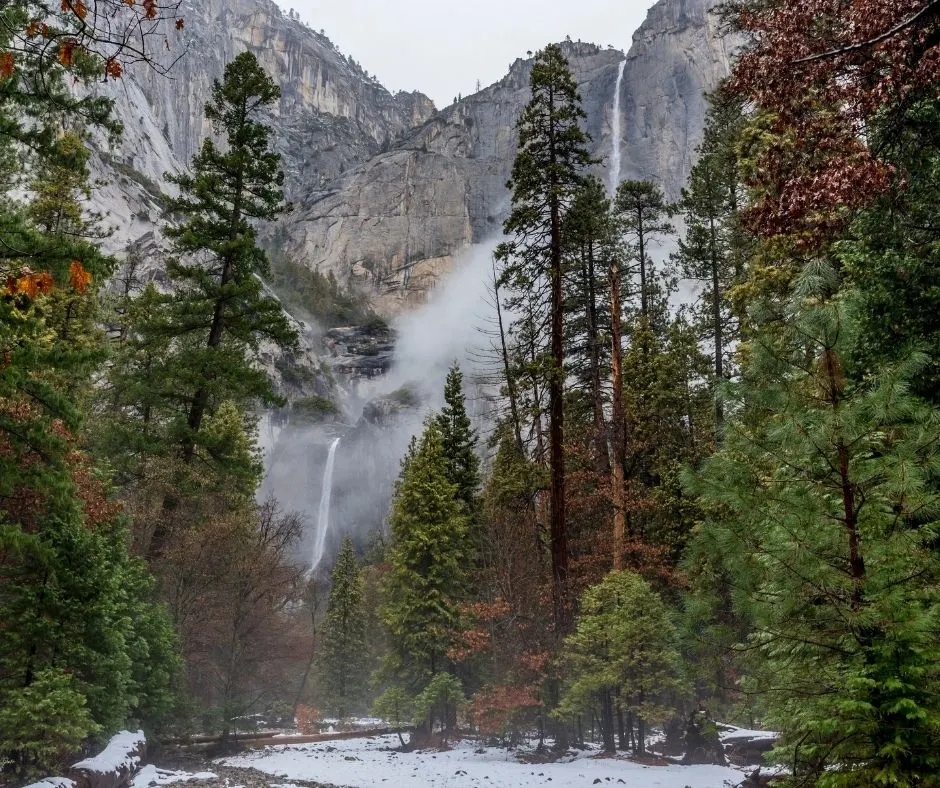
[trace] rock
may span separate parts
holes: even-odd
[[[159,213],[164,171],[181,172],[210,130],[202,108],[226,63],[243,50],[251,50],[281,86],[281,99],[269,114],[275,148],[283,155],[287,196],[295,208],[263,236],[266,244],[366,295],[378,313],[388,317],[423,303],[429,290],[453,267],[462,249],[498,234],[510,203],[505,185],[515,153],[515,121],[529,98],[530,60],[517,59],[503,79],[439,112],[422,93],[390,93],[334,47],[330,40],[286,15],[270,0],[185,0],[178,14],[187,21],[184,30],[167,30],[166,66],[176,59],[169,78],[141,67],[129,68],[124,79],[102,84],[99,89],[113,98],[126,131],[117,147],[97,138],[92,163],[94,181],[103,181],[91,203],[118,228],[108,243],[118,253],[133,243],[147,247],[148,278],[161,277],[160,233],[152,230]],[[627,54],[581,42],[563,43],[582,96],[594,155],[603,160],[612,154],[611,117],[618,66],[626,58],[621,100],[622,178],[655,178],[674,199],[691,166],[706,110],[704,95],[727,73],[732,45],[722,39],[709,10],[718,0],[661,0],[650,11]],[[603,161],[595,170],[606,177]]]
[[[519,59],[502,80],[440,112],[395,145],[302,201],[294,215],[282,221],[290,254],[321,270],[332,270],[338,280],[369,295],[378,313],[389,316],[423,303],[427,291],[454,266],[457,255],[472,243],[481,243],[499,232],[510,205],[506,183],[516,151],[515,122],[530,97],[528,81],[533,61]],[[706,109],[704,94],[728,73],[730,48],[721,38],[708,12],[715,0],[660,0],[636,34],[629,54],[584,43],[567,42],[562,45],[578,84],[594,155],[603,160],[612,153],[611,114],[619,62],[627,58],[622,86],[622,178],[651,178],[660,182],[671,199],[677,197],[691,167],[695,148],[700,140]],[[606,177],[604,164],[596,167],[597,174]]]
[[[746,777],[745,780],[738,784],[736,788],[765,788],[774,782],[773,777],[760,774],[760,769],[758,768]]]
[[[120,788],[128,786],[146,754],[146,740],[143,731],[132,732],[122,731],[110,739],[106,747],[100,754],[83,760],[73,765],[69,770],[68,776],[74,782],[75,788]]]

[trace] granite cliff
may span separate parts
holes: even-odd
[[[133,244],[147,253],[158,246],[150,228],[158,215],[163,172],[182,169],[209,130],[203,120],[203,106],[212,82],[235,54],[249,48],[281,85],[282,97],[270,118],[287,177],[287,195],[294,207],[265,238],[268,244],[309,268],[333,272],[340,283],[366,295],[380,314],[393,315],[423,302],[429,290],[451,269],[462,249],[497,235],[508,208],[507,178],[515,151],[515,121],[528,98],[529,59],[517,59],[502,80],[442,110],[420,93],[390,93],[322,35],[285,14],[270,0],[184,0],[185,30],[168,32],[166,62],[175,61],[169,79],[143,69],[106,86],[125,125],[124,138],[116,148],[99,140],[94,172],[100,183],[96,201],[116,230],[111,242],[115,252]],[[622,177],[655,179],[674,197],[688,173],[700,136],[706,107],[704,96],[728,71],[729,49],[708,12],[715,0],[660,0],[636,34],[628,54],[575,41],[563,44],[581,93],[600,175],[612,150],[611,128],[615,86],[621,62],[625,60],[620,100]]]

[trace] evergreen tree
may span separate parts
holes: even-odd
[[[637,720],[636,751],[643,754],[648,725],[664,722],[684,689],[674,629],[665,604],[643,579],[630,572],[616,571],[607,575],[601,583],[588,589],[584,594],[574,632],[565,639],[563,656],[568,670],[568,679],[557,715],[572,717],[583,711],[593,714],[597,709],[606,751],[615,752],[615,707]]]
[[[741,336],[728,293],[734,286],[743,282],[750,243],[741,223],[741,213],[745,200],[737,148],[745,121],[739,98],[721,91],[712,96],[703,145],[677,207],[684,219],[685,231],[675,256],[684,277],[705,283],[702,292],[693,309],[694,319],[703,340],[712,347],[714,380],[721,381],[731,376],[732,348]],[[723,416],[720,400],[716,400],[716,423],[720,427]]]
[[[323,676],[330,713],[342,718],[357,710],[363,699],[363,693],[366,685],[365,658],[365,612],[363,606],[363,584],[358,563],[351,539],[346,536],[331,573],[331,585],[323,634],[323,651],[324,669]]]
[[[544,368],[545,384],[548,392],[551,487],[550,529],[553,579],[554,620],[562,630],[568,618],[568,541],[565,510],[564,400],[564,279],[562,227],[565,213],[581,185],[584,169],[592,162],[586,148],[588,138],[579,123],[585,117],[575,83],[560,47],[552,44],[536,54],[530,78],[532,96],[517,123],[519,146],[508,187],[512,190],[512,210],[503,231],[514,239],[508,242],[503,280],[518,294],[506,302],[509,309],[516,309],[532,299],[536,305],[533,314],[549,314],[549,351]],[[545,289],[548,293],[547,305],[543,299]]]
[[[456,361],[449,371],[445,382],[444,395],[444,404],[436,419],[442,437],[443,451],[447,465],[448,480],[457,487],[457,498],[461,503],[466,514],[473,514],[477,508],[477,497],[481,482],[479,467],[480,463],[476,451],[477,437],[466,411],[466,402],[462,387],[463,376]]]
[[[602,382],[609,376],[611,350],[605,327],[610,325],[610,297],[607,271],[618,256],[615,234],[615,223],[611,221],[610,204],[603,184],[597,177],[588,176],[565,218],[564,231],[568,272],[568,289],[566,295],[566,352],[569,375],[575,383],[568,392],[568,402],[574,404],[583,398],[594,424],[596,461],[599,472],[610,473],[610,453],[604,413],[609,401],[606,389]]]
[[[389,556],[390,569],[384,587],[383,615],[392,642],[388,672],[413,692],[420,691],[434,675],[452,667],[448,655],[459,620],[459,603],[465,594],[467,574],[466,538],[467,520],[456,497],[457,486],[449,481],[440,428],[431,421],[404,461],[390,515],[391,541]]]
[[[796,279],[791,300],[780,309],[754,306],[765,325],[750,344],[742,381],[727,387],[731,414],[723,447],[690,482],[710,512],[699,539],[711,561],[733,579],[732,600],[739,612],[753,623],[745,689],[767,709],[766,722],[781,729],[785,738],[775,754],[792,768],[794,781],[823,786],[933,785],[940,768],[940,687],[936,670],[938,627],[936,532],[939,502],[935,487],[940,429],[936,412],[910,394],[910,380],[922,370],[925,358],[915,353],[853,380],[845,364],[860,340],[856,293],[848,289],[834,296],[837,280],[833,268],[820,261],[808,265]]]
[[[103,336],[95,324],[97,287],[111,270],[111,262],[83,236],[88,225],[77,203],[87,184],[86,153],[75,134],[60,137],[33,179],[37,195],[27,208],[9,199],[0,206],[0,230],[6,248],[0,258],[0,345],[4,357],[0,369],[0,616],[5,634],[0,640],[0,706],[5,709],[0,729],[3,769],[24,777],[57,769],[76,742],[99,732],[107,735],[134,719],[155,727],[172,707],[172,679],[176,667],[175,644],[164,610],[154,601],[144,569],[128,555],[126,525],[105,476],[81,447],[84,398],[104,357]],[[52,701],[33,704],[47,690]],[[70,156],[74,169],[62,170]]]
[[[193,160],[193,174],[170,177],[181,193],[169,201],[169,210],[184,221],[168,230],[181,257],[170,262],[167,269],[175,290],[157,319],[140,328],[141,333],[174,343],[174,353],[166,373],[170,404],[182,409],[173,414],[173,439],[179,444],[183,458],[190,461],[202,437],[203,419],[225,399],[243,406],[259,400],[270,404],[277,401],[266,373],[253,363],[261,340],[289,346],[297,340],[277,300],[264,295],[261,278],[269,271],[266,256],[256,243],[255,223],[273,219],[282,209],[283,174],[279,166],[279,156],[270,149],[270,129],[257,119],[262,110],[280,97],[279,89],[259,65],[252,53],[242,53],[226,66],[224,80],[214,82],[211,99],[206,106],[206,117],[226,142],[222,150],[208,137]]]
[[[649,181],[628,181],[618,184],[614,205],[614,210],[619,220],[621,233],[629,245],[629,258],[636,263],[635,270],[639,276],[640,314],[657,330],[661,330],[668,316],[668,297],[673,285],[665,278],[655,275],[655,267],[650,257],[650,248],[664,237],[672,234],[674,229],[668,217],[672,209],[666,200],[660,187]]]

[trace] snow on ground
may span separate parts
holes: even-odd
[[[83,760],[73,765],[73,769],[104,774],[121,772],[132,773],[140,761],[140,753],[146,750],[146,738],[142,730],[134,732],[124,730],[120,732],[111,738],[105,749],[97,755]]]
[[[75,784],[71,779],[63,777],[48,777],[38,782],[30,784],[25,788],[74,788]]]
[[[131,784],[131,788],[146,788],[191,780],[215,779],[217,774],[210,772],[191,773],[183,771],[175,771],[160,769],[153,765],[149,764],[141,769]]]
[[[741,728],[734,726],[719,723],[719,738],[724,743],[740,740],[774,740],[780,738],[780,733],[773,731],[750,729]]]
[[[593,752],[582,752],[568,762],[531,764],[518,761],[517,752],[499,748],[480,748],[477,742],[459,742],[448,752],[432,750],[409,753],[396,752],[397,735],[299,745],[275,745],[241,756],[226,758],[220,762],[231,767],[253,768],[286,779],[317,781],[356,788],[518,788],[545,786],[551,788],[580,788],[596,784],[616,786],[622,784],[632,788],[726,788],[742,782],[745,774],[733,768],[713,766],[646,766],[620,758],[596,758]]]

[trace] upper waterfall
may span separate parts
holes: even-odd
[[[611,123],[612,149],[609,172],[609,192],[614,195],[620,180],[621,164],[621,154],[622,132],[620,107],[621,88],[627,60],[620,61],[615,87]]]

